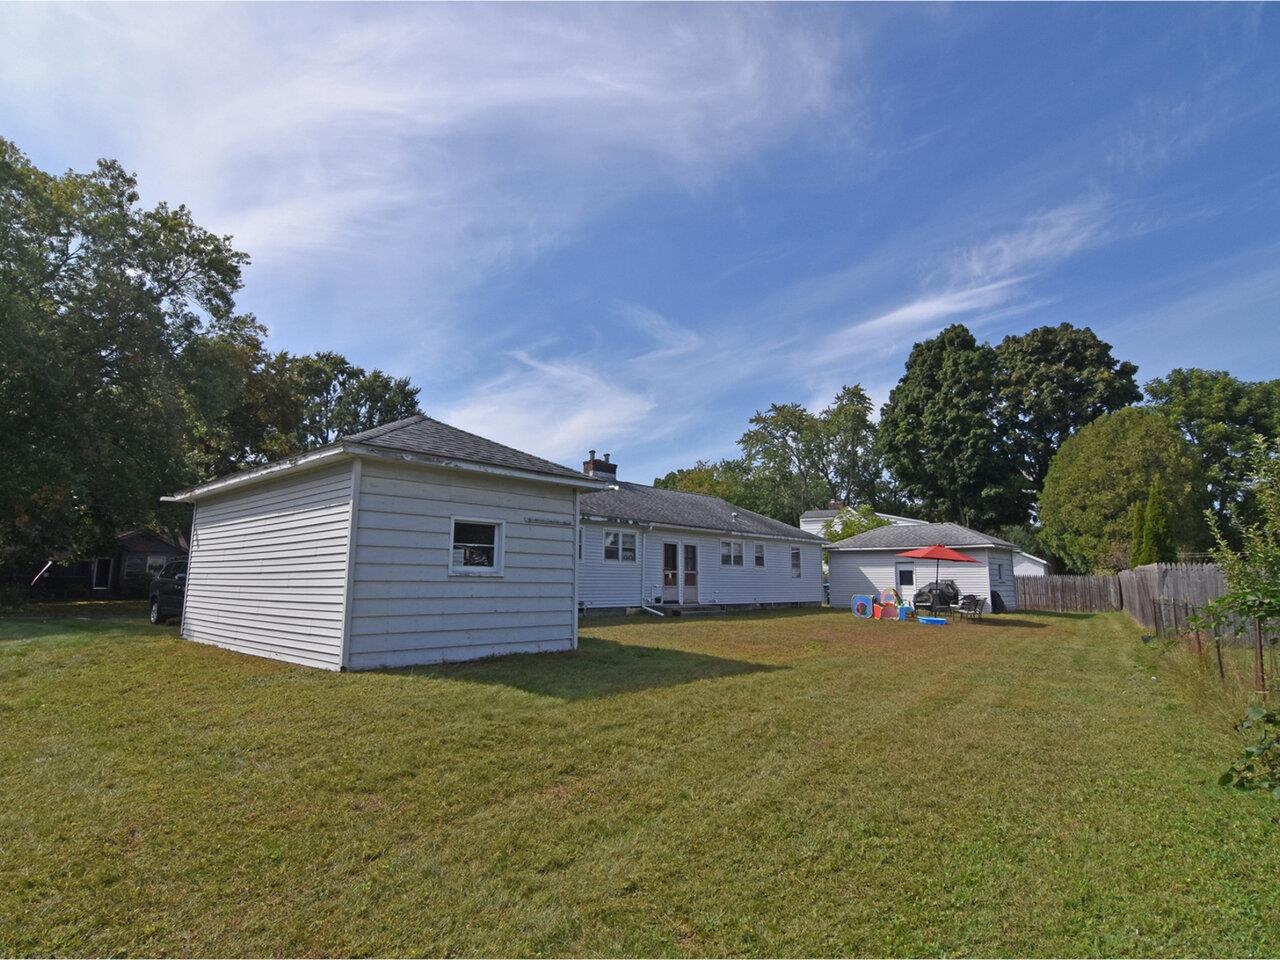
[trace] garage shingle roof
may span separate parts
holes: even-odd
[[[359,433],[342,437],[343,441],[384,449],[425,455],[483,465],[503,467],[564,478],[583,480],[586,487],[592,482],[581,472],[492,441],[423,415],[417,415]]]
[[[683,527],[742,536],[760,536],[803,541],[824,542],[822,538],[787,524],[731,504],[720,498],[706,495],[662,489],[634,483],[618,482],[615,489],[587,493],[581,496],[580,506],[582,517]]]
[[[940,544],[953,547],[971,547],[994,546],[1018,550],[1015,545],[1005,540],[976,531],[958,524],[948,522],[894,525],[883,526],[831,544],[830,550],[875,549],[892,549],[905,550]]]

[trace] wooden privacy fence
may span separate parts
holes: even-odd
[[[1121,590],[1118,578],[1114,576],[1074,575],[1053,575],[1049,576],[1015,576],[1016,603],[1019,609],[1062,612],[1098,612],[1121,610]]]
[[[1014,578],[1018,609],[1060,612],[1090,612],[1125,611],[1143,627],[1159,637],[1177,637],[1192,645],[1200,657],[1215,661],[1218,674],[1225,678],[1222,647],[1248,645],[1254,649],[1254,687],[1266,691],[1268,674],[1275,679],[1278,636],[1261,623],[1229,620],[1211,631],[1201,626],[1199,618],[1207,604],[1225,593],[1226,585],[1221,571],[1212,563],[1149,564],[1113,575],[1091,576],[1060,575]]]
[[[1221,573],[1213,564],[1148,564],[1116,575],[1064,575],[1015,577],[1015,590],[1019,609],[1061,612],[1100,612],[1124,610],[1146,628],[1158,631],[1163,621],[1188,608],[1197,610],[1224,593],[1225,583]],[[1167,608],[1162,616],[1161,605]]]

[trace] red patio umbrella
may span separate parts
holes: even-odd
[[[936,596],[939,579],[940,562],[944,560],[952,562],[971,563],[977,563],[981,561],[969,555],[943,545],[939,544],[931,546],[914,549],[896,554],[901,557],[935,560],[935,589],[931,593],[932,609],[936,612],[937,600]]]

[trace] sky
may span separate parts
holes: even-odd
[[[273,350],[337,350],[359,365],[413,378],[427,414],[564,464],[609,450],[623,479],[642,482],[697,460],[731,456],[750,416],[776,401],[822,408],[844,384],[861,383],[879,406],[897,381],[912,345],[959,321],[987,342],[1061,321],[1090,326],[1147,380],[1182,365],[1224,369],[1247,380],[1280,377],[1280,5],[732,5],[80,5],[0,4],[0,130],[46,171],[84,170],[108,156],[138,175],[143,202],[187,203],[198,221],[253,257],[237,304],[267,325]]]

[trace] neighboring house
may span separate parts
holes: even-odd
[[[223,478],[183,492],[172,498],[195,505],[182,628],[184,638],[261,656],[329,669],[395,667],[512,653],[568,650],[577,647],[576,550],[579,493],[603,489],[603,481],[422,416],[415,416],[358,434],[283,462]]]
[[[1019,549],[1014,556],[1014,576],[1047,576],[1049,572],[1049,564],[1047,560],[1029,554]]]
[[[826,523],[834,519],[843,509],[838,503],[832,503],[826,510],[812,510],[804,512],[800,518],[800,529],[806,532],[820,536],[824,536],[823,529]],[[888,522],[893,525],[915,525],[927,523],[924,521],[875,511],[875,516]]]
[[[1008,542],[953,523],[919,523],[880,527],[828,546],[830,602],[833,607],[849,607],[853,596],[877,594],[887,588],[896,588],[904,598],[910,599],[916,591],[935,579],[935,561],[900,558],[900,552],[938,544],[954,548],[975,558],[979,563],[941,563],[937,577],[941,580],[954,580],[963,595],[972,594],[986,599],[988,612],[993,609],[992,596],[998,593],[1006,610],[1015,610],[1014,557],[1019,548]]]
[[[616,481],[617,464],[592,453],[583,466],[585,475],[611,482],[611,489],[582,494],[579,539],[579,600],[585,611],[617,610],[659,604],[739,606],[820,605],[823,598],[822,537],[709,496]]]
[[[64,564],[55,564],[48,568],[33,586],[34,591],[58,597],[79,598],[128,598],[145,597],[152,578],[169,560],[186,558],[187,553],[183,548],[158,535],[146,530],[134,530],[119,534],[116,538],[113,551],[92,559]],[[25,581],[30,582],[32,574],[28,573]]]

